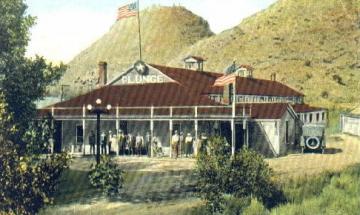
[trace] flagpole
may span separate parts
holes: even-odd
[[[139,42],[139,57],[141,61],[142,59],[142,52],[141,37],[141,33],[140,18],[140,2],[141,1],[137,0],[138,12],[138,32],[139,36],[138,34]]]

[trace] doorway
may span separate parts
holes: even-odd
[[[54,121],[54,125],[55,129],[54,138],[54,153],[61,153],[62,149],[62,121]]]
[[[243,128],[243,124],[241,123],[236,123],[235,126],[235,141],[236,139],[235,150],[236,152],[240,151],[244,146],[245,141],[244,140],[245,136],[245,132],[244,132],[245,130]]]

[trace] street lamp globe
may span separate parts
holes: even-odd
[[[87,108],[89,111],[93,109],[91,108],[93,108],[91,104],[89,104],[88,103]]]
[[[96,104],[100,105],[102,103],[101,99],[97,98],[99,99],[96,99]]]
[[[111,110],[112,107],[109,103],[106,107],[107,110]]]

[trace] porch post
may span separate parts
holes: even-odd
[[[248,132],[247,125],[247,121],[245,118],[243,121],[243,125],[244,139],[243,137],[244,144],[244,148],[248,148]]]
[[[119,113],[119,108],[117,105],[116,110],[116,134],[119,135],[120,124]]]
[[[153,144],[152,142],[154,134],[154,123],[153,119],[154,113],[154,108],[155,107],[151,106],[151,113],[150,128],[150,149],[151,157],[155,156],[154,155],[153,150]]]
[[[83,105],[83,110],[82,108],[83,112],[82,122],[83,132],[83,148],[82,146],[83,155],[87,154],[86,153],[85,151],[86,141],[86,123],[85,125],[86,110],[85,105]]]
[[[169,150],[170,154],[170,158],[172,158],[172,139],[173,123],[173,118],[172,120],[173,113],[173,109],[174,108],[170,107],[170,113],[169,128],[169,141],[170,145],[169,143],[170,148]]]
[[[116,110],[116,136],[118,139],[119,135],[120,124],[119,113],[119,108],[117,105]],[[113,147],[117,148],[116,154],[119,155],[120,155],[120,151],[119,146],[118,148],[119,144],[117,143],[118,146],[116,146],[118,147],[114,146]]]
[[[232,137],[232,156],[234,156],[235,152],[235,140],[236,142],[235,133],[235,122],[234,117],[231,121],[231,125]]]
[[[194,141],[195,139],[195,146],[196,148],[198,147],[197,144],[199,142],[198,139],[198,118],[197,120],[198,116],[198,108],[199,107],[195,106],[195,118],[194,122],[195,136]],[[194,149],[194,153],[195,151],[197,154],[197,149]],[[196,153],[195,156],[197,155]]]
[[[50,148],[51,146],[50,151],[51,155],[52,154],[54,153],[54,149],[55,143],[54,135],[53,133],[51,137]],[[52,115],[51,122],[51,129],[54,129],[54,119],[55,121],[54,114],[54,108],[52,105],[51,110],[51,117]]]

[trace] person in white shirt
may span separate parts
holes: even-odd
[[[135,146],[137,155],[140,156],[142,153],[143,144],[144,140],[143,136],[141,136],[138,132],[137,135],[135,139]]]
[[[172,154],[176,156],[173,157],[177,158],[178,156],[178,152],[180,137],[177,130],[175,130],[174,135],[173,135],[171,140]]]
[[[193,138],[191,134],[192,133],[188,133],[185,139],[185,155],[186,157],[191,156],[191,151],[193,144]]]
[[[113,134],[111,138],[110,139],[109,153],[110,155],[110,150],[112,145],[115,149],[116,147],[116,151],[114,152],[118,152],[115,154],[118,154],[119,149],[117,144],[118,140],[117,142],[117,138],[116,134]]]

